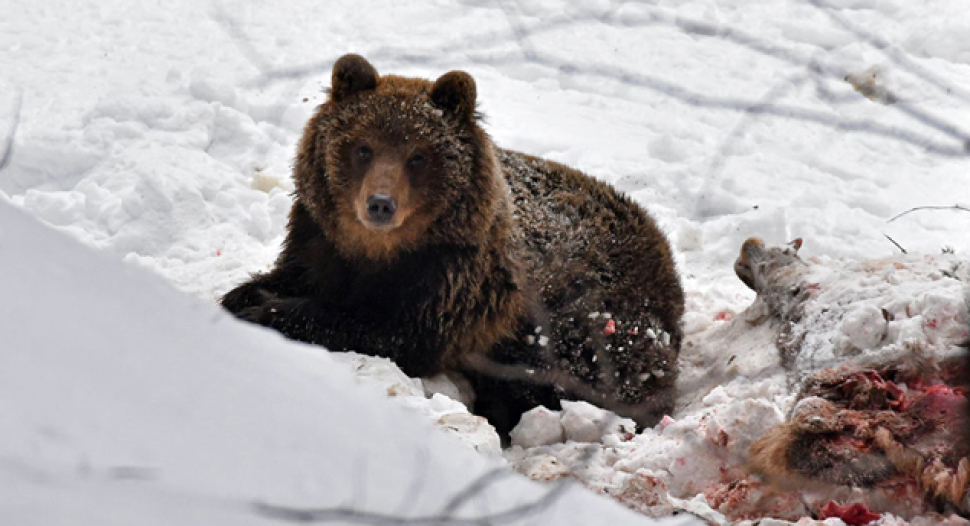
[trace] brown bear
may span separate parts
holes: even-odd
[[[390,358],[413,378],[457,371],[469,378],[475,390],[474,412],[486,417],[503,434],[508,432],[524,411],[541,404],[557,409],[560,398],[582,398],[635,419],[641,426],[652,425],[673,406],[684,299],[668,242],[651,217],[641,207],[606,184],[560,164],[496,147],[480,125],[474,79],[464,71],[449,72],[435,81],[378,74],[372,65],[359,55],[345,55],[335,63],[329,97],[306,125],[294,164],[295,196],[283,249],[272,272],[257,275],[222,298],[222,305],[240,318],[277,329],[289,338],[318,344],[334,351],[352,351]]]

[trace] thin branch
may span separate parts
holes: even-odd
[[[401,502],[395,510],[395,514],[400,515],[408,514],[417,502],[423,488],[428,478],[428,472],[430,464],[430,455],[427,448],[421,448],[415,462],[417,473],[413,478]]]
[[[623,68],[596,63],[584,65],[571,64],[571,69],[577,72],[640,87],[663,94],[694,107],[735,111],[758,115],[770,115],[819,124],[836,130],[881,136],[912,144],[942,156],[955,157],[964,157],[968,155],[963,133],[947,134],[960,142],[956,146],[935,141],[924,135],[900,127],[883,124],[873,120],[851,119],[825,112],[791,105],[772,104],[764,105],[758,100],[711,95],[691,90],[680,85],[652,75],[624,70]],[[562,69],[566,64],[550,55],[533,50],[534,62]]]
[[[5,136],[3,154],[0,158],[0,170],[6,168],[12,158],[16,133],[20,123],[23,97],[23,92],[18,88],[16,94],[13,113],[14,117],[12,122]]]
[[[970,135],[956,126],[913,106],[901,106],[896,109],[958,141],[958,145],[943,144],[921,134],[869,120],[847,119],[840,116],[794,106],[766,105],[762,101],[712,96],[691,90],[657,77],[600,63],[579,64],[574,61],[567,61],[539,50],[528,42],[528,36],[550,29],[546,27],[525,27],[508,6],[501,4],[500,8],[508,20],[512,37],[517,44],[516,49],[505,51],[484,48],[476,37],[466,38],[452,46],[423,50],[414,48],[403,54],[399,47],[380,47],[367,52],[372,59],[390,58],[398,62],[431,66],[452,67],[456,61],[471,61],[479,64],[502,65],[512,58],[524,59],[534,64],[548,67],[557,72],[574,72],[607,79],[660,93],[695,107],[737,111],[755,115],[766,114],[814,123],[846,132],[871,134],[909,143],[944,157],[963,157],[970,154]],[[722,39],[789,63],[805,65],[820,73],[840,78],[846,73],[817,63],[814,57],[802,57],[795,51],[780,48],[730,26],[672,17],[662,13],[652,13],[645,22],[631,25],[669,25],[688,33],[696,32]],[[337,57],[328,58],[306,65],[271,69],[265,59],[254,49],[231,19],[220,8],[214,17],[262,73],[251,83],[259,88],[278,81],[299,79],[329,71]],[[808,0],[824,10],[825,5],[818,0]],[[565,25],[562,21],[557,21],[549,27]],[[486,35],[494,42],[494,31]],[[942,81],[931,79],[938,86],[943,86]],[[910,61],[907,65],[917,67]]]
[[[884,238],[885,237],[891,242],[904,254],[908,254],[907,250],[904,248],[890,236],[886,234],[884,234]]]
[[[510,475],[512,473],[506,468],[497,468],[481,476],[475,481],[463,490],[454,496],[441,510],[440,515],[444,517],[450,517],[462,506],[469,500],[479,494],[486,488],[494,482]]]
[[[726,110],[761,115],[769,115],[818,124],[835,130],[879,136],[914,145],[932,153],[945,157],[965,157],[969,155],[963,132],[950,136],[958,140],[959,144],[948,144],[898,126],[888,125],[869,119],[850,119],[826,112],[790,105],[759,105],[760,101],[741,98],[716,96],[692,90],[657,76],[627,70],[621,67],[596,63],[580,64],[564,61],[552,55],[531,49],[529,60],[533,63],[551,68],[557,71],[569,71],[641,88],[665,95],[693,107]],[[278,80],[300,78],[329,70],[335,62],[334,58],[321,61],[305,67],[285,68],[267,72],[254,81],[258,87]],[[462,59],[470,59],[480,64],[500,66],[512,58],[521,58],[520,50],[504,52],[487,52],[476,57],[473,53],[464,54]],[[437,57],[413,55],[394,55],[395,60],[425,65],[446,62]],[[937,122],[932,117],[926,117],[929,122]],[[378,59],[382,53],[372,53]]]
[[[920,210],[957,210],[970,212],[970,208],[957,204],[950,206],[925,206],[915,207],[896,215],[886,222],[890,223],[901,217],[913,212]]]
[[[313,509],[296,508],[255,502],[254,509],[259,515],[284,521],[298,523],[324,523],[341,521],[347,523],[384,526],[481,526],[494,522],[508,522],[525,518],[542,512],[558,499],[571,485],[568,481],[556,484],[540,498],[532,502],[513,507],[501,512],[469,518],[454,518],[440,514],[431,516],[407,518],[387,514],[367,512],[351,508],[335,508]],[[488,472],[484,477],[492,477],[494,472]],[[476,480],[471,486],[476,486],[480,482]]]
[[[366,506],[367,486],[364,481],[367,471],[367,457],[363,455],[358,455],[355,462],[354,483],[354,489],[351,504],[357,506]]]

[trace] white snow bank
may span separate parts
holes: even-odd
[[[362,511],[418,516],[437,513],[453,495],[502,462],[480,455],[432,428],[416,414],[394,408],[378,390],[360,386],[348,370],[318,348],[292,343],[269,331],[236,322],[218,308],[178,292],[159,277],[85,248],[0,200],[0,285],[4,298],[0,318],[0,524],[40,524],[264,524],[272,521],[254,511],[256,503],[315,508],[350,506]],[[650,520],[575,486],[534,520],[549,524],[642,523]],[[498,512],[540,498],[547,489],[515,476],[503,478],[455,511],[458,517]]]

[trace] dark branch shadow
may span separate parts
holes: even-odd
[[[318,523],[339,522],[383,526],[391,525],[412,526],[482,526],[490,524],[501,524],[524,519],[538,515],[555,503],[572,484],[568,481],[562,481],[555,484],[541,497],[533,501],[509,508],[503,511],[471,517],[454,517],[455,513],[468,502],[481,495],[492,484],[512,474],[508,468],[500,468],[485,473],[453,496],[437,514],[410,518],[397,515],[362,511],[351,507],[322,508],[318,509],[289,507],[257,502],[252,507],[258,515],[286,522],[301,523]]]
[[[3,153],[0,157],[0,171],[7,167],[11,160],[13,155],[15,137],[20,123],[23,98],[23,92],[18,88],[16,92],[13,114],[13,120],[4,137],[3,149]]]
[[[607,14],[589,18],[554,19],[527,27],[507,0],[499,5],[509,22],[509,37],[516,42],[516,50],[494,50],[494,43],[499,39],[494,31],[465,37],[447,47],[411,48],[406,52],[397,47],[379,47],[368,52],[370,59],[442,68],[452,68],[456,61],[470,59],[473,63],[501,67],[513,59],[520,59],[565,74],[581,74],[659,93],[693,107],[726,110],[757,116],[768,115],[813,123],[843,132],[873,135],[911,144],[943,157],[962,157],[970,155],[970,135],[957,126],[912,105],[904,104],[892,105],[897,111],[956,140],[958,144],[948,144],[902,127],[883,124],[871,119],[854,119],[823,111],[744,98],[714,96],[693,90],[660,77],[598,62],[583,63],[564,59],[537,49],[528,40],[532,36],[560,28],[596,20],[620,23],[627,27],[669,26],[688,33],[721,39],[790,64],[804,66],[817,75],[841,80],[848,72],[824,64],[811,55],[784,48],[758,38],[736,27],[655,12],[635,20],[616,21],[614,15]],[[217,20],[261,73],[251,84],[260,88],[278,81],[300,79],[330,71],[337,55],[305,65],[272,69],[225,14],[219,15],[217,10]],[[834,104],[851,103],[863,100],[858,95],[836,96],[829,93],[826,101]],[[948,89],[939,79],[928,78],[935,85]],[[874,37],[867,40],[880,44]],[[821,0],[808,0],[817,3]]]
[[[958,98],[966,102],[970,102],[970,92],[965,91],[959,86],[946,81],[920,65],[901,52],[890,42],[876,35],[853,23],[843,16],[832,6],[823,0],[808,0],[809,3],[823,12],[834,22],[858,38],[881,52],[896,64],[940,90],[944,94]]]

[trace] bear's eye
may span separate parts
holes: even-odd
[[[367,145],[359,145],[356,149],[356,154],[358,159],[362,161],[369,161],[373,154],[372,148]]]
[[[427,162],[427,158],[422,154],[418,153],[413,155],[408,159],[407,164],[409,169],[413,171],[420,171],[426,166]]]

